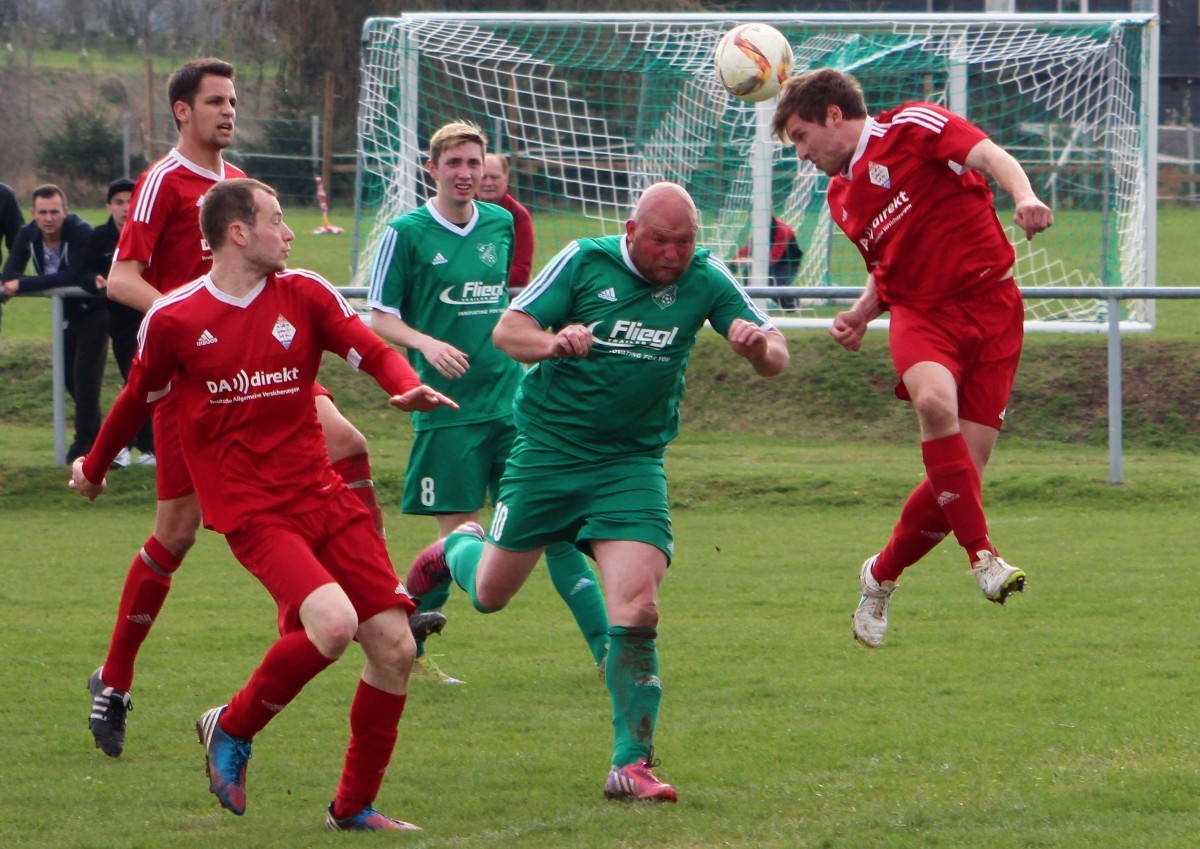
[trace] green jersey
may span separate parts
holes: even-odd
[[[569,324],[585,324],[594,335],[588,357],[543,360],[525,374],[513,406],[518,429],[532,439],[583,459],[609,459],[620,454],[660,456],[679,430],[679,404],[685,385],[684,373],[698,332],[707,320],[723,337],[737,317],[769,328],[769,319],[754,305],[723,263],[704,249],[698,249],[684,274],[670,287],[655,287],[642,277],[631,262],[624,235],[576,241],[560,252],[516,299],[511,308],[524,312],[546,329],[557,330]]]
[[[448,343],[467,355],[470,367],[460,379],[446,379],[417,350],[408,350],[409,361],[423,382],[457,400],[461,410],[440,407],[430,412],[412,412],[414,430],[468,424],[510,416],[513,398],[523,367],[493,346],[491,334],[498,317],[508,305],[507,278],[513,250],[514,230],[512,215],[497,205],[476,202],[471,220],[462,228],[448,221],[429,203],[391,222],[379,246],[368,292],[369,307],[396,315],[416,330]]]

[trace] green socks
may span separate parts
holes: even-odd
[[[610,642],[604,678],[613,704],[614,750],[612,764],[617,767],[649,759],[653,745],[653,736],[662,695],[662,688],[658,673],[658,659],[655,644],[656,630],[652,628],[613,626],[609,629]]]
[[[475,576],[486,543],[470,532],[455,532],[448,535],[445,540],[445,557],[453,579],[468,594],[475,609],[483,613],[495,612],[480,605],[476,597]]]
[[[545,556],[551,579],[556,590],[571,611],[597,665],[603,663],[608,650],[608,636],[609,626],[604,598],[595,574],[586,557],[572,543],[560,542],[546,547]]]

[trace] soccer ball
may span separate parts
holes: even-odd
[[[793,58],[792,48],[784,35],[772,26],[759,23],[749,23],[736,26],[725,34],[718,43],[714,58],[717,76],[723,87],[732,95],[746,102],[759,102],[775,96],[791,73]]]

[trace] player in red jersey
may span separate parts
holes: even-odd
[[[197,724],[212,792],[233,814],[244,814],[246,767],[253,737],[316,675],[340,657],[353,638],[361,642],[367,661],[350,710],[351,736],[341,780],[325,821],[332,830],[414,829],[411,825],[382,816],[372,807],[395,744],[416,646],[406,620],[415,607],[396,575],[369,510],[347,488],[329,461],[313,404],[315,378],[325,349],[375,377],[398,409],[428,411],[455,402],[421,383],[405,359],[376,337],[329,283],[313,272],[285,270],[292,239],[273,189],[249,179],[216,182],[206,195],[200,225],[215,255],[210,273],[164,296],[151,307],[139,332],[138,356],[90,454],[74,463],[71,486],[92,500],[105,490],[104,472],[154,406],[176,398],[179,438],[207,527],[225,535],[234,555],[270,591],[277,604],[280,635],[243,688],[225,705],[206,712]]]
[[[132,211],[122,231],[108,280],[108,296],[144,314],[158,297],[203,275],[212,263],[212,252],[200,233],[199,218],[203,197],[210,187],[228,177],[244,177],[243,172],[223,160],[222,151],[232,143],[237,106],[233,66],[215,57],[190,61],[172,73],[166,88],[179,133],[178,145],[139,178],[131,198]],[[175,398],[155,406],[154,423],[158,499],[154,531],[133,559],[126,578],[108,651],[104,663],[87,682],[92,700],[88,724],[97,746],[114,758],[123,752],[135,660],[170,590],[171,577],[194,542],[202,518],[190,476],[180,452]],[[381,516],[371,480],[365,437],[339,413],[324,389],[318,389],[316,407],[334,466],[359,497],[374,511],[382,534]]]
[[[853,76],[829,68],[804,73],[786,82],[773,117],[773,132],[831,179],[827,195],[832,218],[859,249],[870,271],[865,290],[853,306],[835,317],[830,335],[848,350],[860,349],[868,322],[886,310],[890,312],[889,348],[898,377],[897,396],[912,402],[919,421],[926,480],[910,494],[886,547],[863,563],[860,574],[862,597],[854,616],[854,636],[868,648],[880,645],[886,633],[888,605],[900,574],[952,531],[964,550],[984,596],[998,604],[1025,587],[1025,573],[1001,559],[989,537],[982,505],[981,479],[1001,427],[1020,354],[1023,332],[1023,303],[1013,278],[1014,252],[997,217],[986,174],[1014,199],[1014,223],[1030,238],[1052,225],[1053,213],[1036,195],[1021,165],[972,123],[931,103],[908,103],[872,118],[867,113],[861,86]]]

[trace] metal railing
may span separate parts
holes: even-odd
[[[1122,423],[1123,415],[1121,328],[1119,302],[1125,300],[1200,299],[1200,287],[1022,287],[1020,291],[1024,300],[1071,299],[1098,300],[1107,301],[1107,344],[1109,484],[1123,483]],[[51,321],[52,335],[54,449],[56,462],[61,462],[66,452],[66,404],[64,346],[61,331],[63,317],[62,298],[84,296],[81,290],[70,288],[36,294],[51,296]],[[785,287],[749,286],[745,291],[753,298],[792,298],[830,300],[855,299],[863,292],[862,287]],[[364,299],[367,295],[366,287],[343,287],[338,290],[349,299]]]

